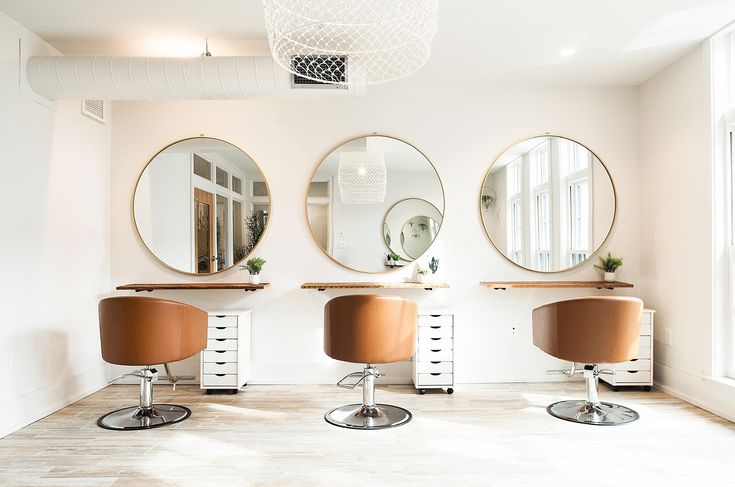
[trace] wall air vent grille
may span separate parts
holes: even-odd
[[[292,74],[292,87],[297,88],[321,88],[346,89],[347,77],[347,56],[313,55],[299,55],[291,57],[291,63],[292,71],[299,74]]]
[[[81,111],[82,114],[98,122],[103,124],[105,123],[104,112],[104,100],[82,100]]]

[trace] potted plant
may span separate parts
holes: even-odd
[[[389,267],[393,267],[400,266],[400,263],[401,257],[393,252],[388,252],[390,253],[386,254],[387,264]]]
[[[429,263],[429,269],[431,270],[432,274],[435,274],[438,270],[439,261],[436,257],[432,257]]]
[[[619,257],[613,257],[609,251],[606,258],[600,257],[601,265],[594,266],[604,271],[604,281],[612,282],[616,280],[616,273],[617,269],[623,265],[623,259]]]
[[[426,276],[428,275],[429,271],[429,270],[424,268],[417,264],[416,269],[416,278],[418,283],[425,283],[426,281]]]
[[[249,278],[249,282],[252,284],[260,284],[260,273],[263,266],[266,262],[263,258],[255,257],[250,259],[246,262],[245,266],[241,266],[242,269],[247,269],[250,275]]]

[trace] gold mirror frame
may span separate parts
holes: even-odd
[[[255,253],[263,240],[270,225],[272,217],[272,193],[266,176],[261,167],[254,158],[240,147],[226,140],[219,138],[202,135],[187,137],[180,139],[168,144],[156,152],[143,167],[138,176],[132,192],[130,208],[131,220],[133,224],[133,228],[138,239],[153,258],[166,268],[181,274],[201,277],[214,275],[233,270],[236,266]],[[249,158],[263,177],[269,197],[269,210],[268,219],[263,229],[263,233],[251,252],[242,259],[225,269],[208,273],[194,273],[181,270],[170,265],[159,258],[148,246],[140,233],[137,221],[135,215],[135,196],[142,177],[149,166],[158,156],[169,148],[179,143],[195,139],[208,139],[221,142],[229,145],[239,150]]]
[[[495,158],[484,174],[480,186],[480,190],[478,199],[479,203],[478,209],[479,209],[480,222],[484,232],[492,245],[502,257],[513,265],[529,271],[541,274],[554,274],[567,272],[589,264],[592,259],[596,256],[609,240],[617,222],[618,204],[617,190],[612,175],[607,166],[598,155],[587,146],[570,137],[549,133],[531,136],[518,140],[503,148],[499,155]],[[562,269],[550,271],[546,271],[530,268],[515,262],[502,252],[488,231],[484,221],[482,196],[485,182],[496,162],[509,150],[520,143],[537,138],[543,137],[553,137],[563,139],[579,145],[583,147],[591,153],[600,163],[604,169],[610,181],[612,189],[614,208],[612,220],[608,231],[604,239],[590,255],[588,258],[578,264]]]
[[[363,138],[372,137],[382,137],[404,143],[418,152],[429,164],[436,175],[442,194],[442,210],[441,208],[442,221],[434,241],[439,237],[445,217],[446,201],[446,196],[441,178],[433,162],[420,150],[412,144],[400,138],[379,133],[371,133],[350,138],[339,143],[331,147],[320,159],[315,166],[307,183],[304,198],[304,214],[309,231],[316,246],[331,260],[341,267],[345,269],[364,274],[373,275],[389,274],[394,273],[402,269],[401,267],[375,272],[356,269],[346,265],[333,258],[320,244],[313,230],[309,221],[308,210],[309,189],[316,173],[321,165],[329,155],[342,146],[349,143]],[[382,236],[382,225],[384,219],[379,230]]]

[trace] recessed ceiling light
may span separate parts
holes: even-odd
[[[560,51],[559,54],[564,57],[568,57],[573,55],[576,53],[576,49],[572,48],[565,48]]]

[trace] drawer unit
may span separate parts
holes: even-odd
[[[615,364],[600,364],[600,369],[612,369],[615,374],[601,374],[598,378],[611,385],[615,391],[620,386],[642,386],[649,391],[653,384],[653,345],[654,317],[655,311],[650,309],[644,309],[641,321],[641,332],[638,355],[638,358],[627,362]]]
[[[453,393],[454,381],[454,314],[450,310],[442,309],[432,309],[430,310],[419,310],[417,325],[417,331],[416,352],[412,360],[413,381],[416,388],[422,395],[429,389],[446,389],[447,393]]]
[[[215,389],[226,389],[235,393],[250,380],[250,354],[251,310],[234,310],[232,311],[218,311],[209,313],[207,347],[201,355],[200,378],[201,389],[206,389],[208,393]]]

